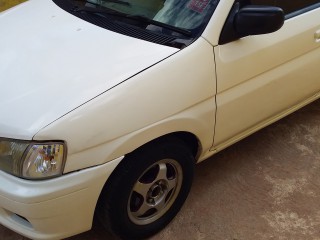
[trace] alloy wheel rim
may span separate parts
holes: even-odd
[[[170,208],[175,201],[179,193],[181,188],[183,175],[181,166],[175,159],[164,159],[157,162],[151,166],[142,174],[134,185],[129,197],[127,209],[128,215],[132,222],[138,225],[144,225],[152,223],[162,217]]]

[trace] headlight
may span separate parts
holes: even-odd
[[[52,142],[40,143],[29,141],[25,141],[4,139],[0,139],[0,170],[4,171],[19,177],[30,179],[41,179],[54,177],[62,175],[63,170],[65,161],[66,149],[66,145],[62,142]]]

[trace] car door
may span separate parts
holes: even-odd
[[[261,35],[249,36],[224,44],[215,46],[214,50],[216,63],[217,79],[217,90],[216,101],[217,107],[216,126],[213,150],[219,150],[235,142],[257,130],[269,124],[304,105],[318,98],[320,89],[320,0],[309,0],[252,0],[251,4],[280,6],[285,10],[285,22],[281,29],[273,33]]]

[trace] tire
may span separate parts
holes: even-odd
[[[119,165],[106,184],[100,196],[97,212],[98,217],[102,224],[105,228],[123,239],[141,239],[149,237],[164,228],[175,216],[179,211],[186,199],[192,184],[195,160],[193,156],[183,142],[178,139],[173,138],[162,140],[148,144],[144,147],[135,151],[127,156]]]

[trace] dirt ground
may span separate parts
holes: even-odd
[[[190,194],[182,210],[169,226],[150,240],[258,240],[320,240],[320,234],[320,99],[280,121],[262,130],[221,152],[196,167],[195,181]],[[95,224],[91,231],[70,238],[67,240],[116,240],[104,232],[99,224]],[[27,239],[0,225],[0,240],[25,240]]]

